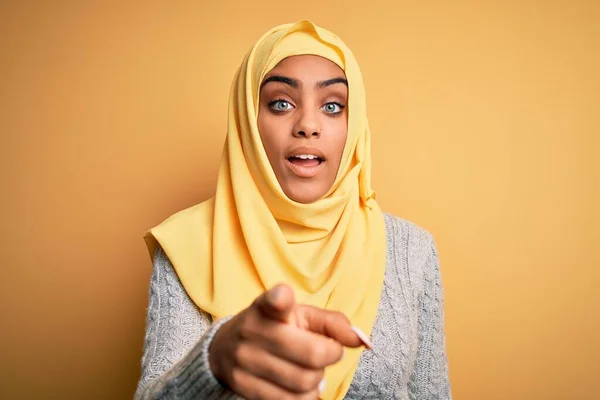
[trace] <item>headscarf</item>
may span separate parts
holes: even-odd
[[[354,325],[370,335],[379,305],[385,267],[386,241],[384,220],[371,186],[370,132],[366,115],[365,95],[363,81],[357,62],[348,47],[336,35],[304,19],[296,23],[277,26],[263,35],[246,56],[235,76],[230,93],[227,136],[219,171],[215,197],[175,214],[147,233],[146,240],[151,255],[159,244],[166,253],[187,293],[199,308],[209,313],[216,319],[240,312],[263,292],[282,282],[291,286],[299,303],[344,313]],[[334,62],[345,72],[349,88],[348,105],[348,134],[337,175],[333,185],[324,197],[310,204],[297,203],[285,195],[268,160],[257,126],[260,85],[266,74],[284,59],[295,55],[316,55]],[[362,349],[347,349],[343,360],[325,370],[327,385],[321,399],[342,399],[347,392],[358,364]]]

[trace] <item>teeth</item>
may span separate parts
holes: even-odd
[[[296,158],[305,159],[310,159],[310,160],[319,158],[318,156],[310,154],[299,154],[301,155],[297,155],[293,156]]]

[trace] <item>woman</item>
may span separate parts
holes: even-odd
[[[245,58],[235,77],[230,97],[227,138],[214,198],[176,214],[149,232],[146,238],[154,262],[141,378],[135,398],[219,399],[239,396],[250,399],[413,399],[450,399],[445,349],[441,281],[434,242],[427,232],[407,222],[381,212],[370,184],[370,138],[362,77],[352,53],[338,37],[308,21],[274,27],[259,40]]]

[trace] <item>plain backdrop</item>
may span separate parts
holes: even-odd
[[[503,399],[594,399],[600,391],[600,291],[599,225],[600,221],[600,3],[596,1],[261,1],[95,2],[94,1],[1,1],[0,6],[0,311],[0,398],[130,399],[138,381],[151,265],[141,235],[174,212],[212,197],[226,129],[227,98],[233,74],[251,45],[271,26],[307,18],[337,33],[353,50],[363,70],[373,139],[373,184],[383,209],[413,222],[434,233],[440,253],[445,292],[447,345],[454,396],[458,400]]]

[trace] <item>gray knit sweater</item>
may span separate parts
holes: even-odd
[[[402,219],[386,214],[385,218],[387,234],[387,262],[383,288],[378,311],[371,337],[375,349],[363,351],[357,370],[345,399],[451,399],[445,343],[443,303],[443,293],[435,243],[428,232]],[[220,385],[210,370],[208,359],[208,349],[216,332],[229,318],[225,318],[213,324],[209,315],[198,309],[185,292],[170,262],[162,250],[158,249],[155,257],[149,292],[149,303],[142,366],[142,375],[135,395],[135,399],[217,399],[240,398]]]

